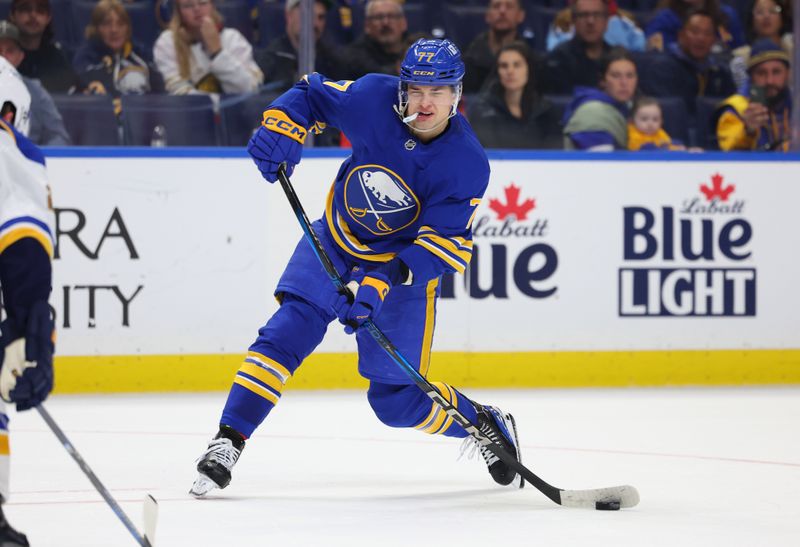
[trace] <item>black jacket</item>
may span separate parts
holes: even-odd
[[[24,76],[39,80],[49,93],[69,93],[79,87],[79,82],[77,76],[65,54],[58,43],[51,41],[42,43],[38,50],[24,50],[25,56],[22,62],[18,68],[18,72]]]
[[[277,89],[283,90],[288,89],[297,82],[302,75],[298,74],[298,55],[288,36],[284,34],[270,42],[265,49],[257,51],[253,57],[264,75],[264,84],[274,84]],[[314,70],[333,80],[343,79],[348,75],[344,69],[340,53],[336,51],[336,46],[332,45],[323,38],[316,43]]]
[[[472,104],[467,105],[469,121],[482,145],[487,148],[528,149],[561,149],[563,140],[558,111],[550,102],[542,98],[536,98],[526,118],[520,119],[513,116],[508,109],[503,99],[493,92],[486,91],[475,98]]]
[[[586,54],[585,44],[579,37],[575,36],[570,40],[559,45],[547,55],[545,63],[545,71],[543,85],[543,91],[552,94],[572,94],[575,86],[597,87],[600,77],[600,60],[591,59]],[[605,41],[603,47],[605,54],[611,48]]]

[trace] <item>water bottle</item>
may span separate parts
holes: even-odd
[[[162,125],[159,124],[154,127],[152,132],[151,143],[150,142],[151,147],[164,147],[167,145],[167,141],[166,128]]]

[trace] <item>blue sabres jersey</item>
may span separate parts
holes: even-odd
[[[352,155],[341,165],[328,197],[325,219],[330,234],[342,250],[359,260],[385,262],[397,256],[410,268],[416,282],[434,278],[445,272],[463,272],[470,260],[472,252],[472,220],[488,184],[490,170],[484,151],[466,120],[459,114],[450,119],[448,128],[431,142],[423,143],[414,136],[392,108],[397,101],[398,77],[371,74],[354,81],[332,81],[316,73],[304,78],[271,106],[283,110],[296,122],[311,127],[323,128],[328,125],[341,129],[352,143]]]

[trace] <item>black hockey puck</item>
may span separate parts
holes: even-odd
[[[595,505],[595,510],[608,511],[615,511],[620,510],[620,501],[597,501]]]

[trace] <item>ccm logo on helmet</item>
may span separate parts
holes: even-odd
[[[431,71],[423,70],[414,70],[412,75],[427,76],[431,76],[435,75],[435,72]]]
[[[307,130],[297,124],[289,118],[285,112],[275,109],[264,111],[262,125],[269,130],[282,134],[302,144],[307,136]]]

